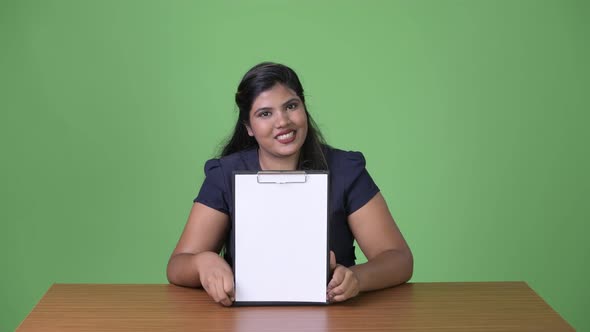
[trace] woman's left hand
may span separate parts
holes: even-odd
[[[333,251],[330,251],[330,266],[333,273],[332,278],[327,287],[327,299],[331,302],[342,302],[359,294],[360,287],[360,283],[354,272],[350,269],[344,266],[337,264],[335,255]]]

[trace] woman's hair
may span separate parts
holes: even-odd
[[[250,69],[243,77],[238,87],[235,98],[239,114],[233,133],[222,150],[221,157],[243,150],[251,148],[258,147],[258,143],[254,137],[249,136],[245,125],[249,125],[249,116],[252,105],[255,99],[263,92],[271,89],[277,84],[282,84],[295,92],[302,101],[307,119],[308,125],[308,129],[306,138],[301,148],[298,165],[298,169],[321,170],[327,170],[327,163],[323,152],[323,148],[326,144],[324,139],[316,124],[307,110],[303,88],[296,73],[290,68],[284,65],[270,62],[263,62]]]

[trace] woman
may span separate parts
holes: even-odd
[[[192,287],[203,287],[215,301],[227,306],[232,304],[234,293],[231,252],[226,251],[223,259],[219,254],[222,248],[231,248],[229,235],[233,205],[231,187],[232,172],[236,170],[330,170],[330,239],[332,278],[327,287],[327,298],[332,302],[344,301],[366,291],[398,285],[410,280],[413,269],[413,257],[407,244],[395,223],[381,194],[365,168],[364,156],[358,152],[347,152],[327,146],[306,107],[302,86],[295,72],[288,67],[273,63],[261,63],[248,71],[242,79],[235,97],[239,110],[239,116],[232,136],[223,150],[221,158],[209,160],[205,165],[206,178],[196,199],[181,237],[169,260],[167,271],[168,280],[174,284]],[[355,265],[354,238],[369,261],[363,264]]]

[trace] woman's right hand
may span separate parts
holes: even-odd
[[[226,306],[231,306],[234,300],[234,282],[233,273],[230,266],[224,259],[214,252],[202,252],[196,255],[196,261],[199,267],[198,267],[201,285],[212,298],[216,302]]]

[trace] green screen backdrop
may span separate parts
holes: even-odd
[[[299,72],[308,97],[308,107],[333,147],[364,152],[369,169],[415,254],[414,282],[524,280],[576,329],[590,331],[589,245],[587,227],[590,217],[589,98],[590,92],[589,37],[590,7],[587,1],[542,0],[502,1],[226,1],[154,1],[0,0],[0,249],[2,272],[0,276],[0,331],[14,330],[53,283],[166,283],[165,266],[204,177],[203,163],[215,155],[237,118],[232,96],[243,73],[256,63],[267,60],[285,63]]]

